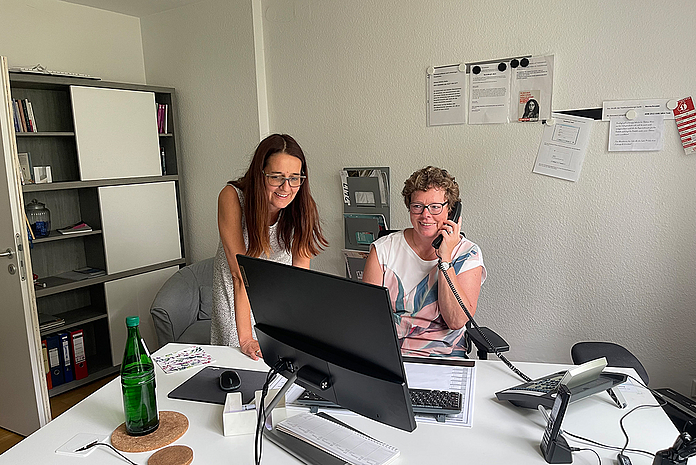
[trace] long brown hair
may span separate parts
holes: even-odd
[[[261,141],[256,150],[246,175],[230,183],[242,191],[245,199],[243,208],[249,238],[248,255],[258,257],[263,253],[269,257],[271,250],[268,221],[269,208],[263,171],[270,157],[278,153],[284,153],[297,158],[302,162],[301,174],[307,177],[300,187],[293,201],[281,211],[276,232],[278,241],[286,250],[294,255],[310,258],[316,255],[328,245],[321,229],[317,207],[310,193],[309,176],[305,155],[297,142],[288,134],[273,134]]]

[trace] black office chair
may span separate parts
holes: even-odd
[[[468,349],[467,354],[473,349],[472,342],[477,350],[477,357],[482,360],[486,360],[489,353],[495,353],[497,348],[497,352],[504,352],[509,351],[509,345],[502,337],[489,328],[485,327],[480,327],[481,331],[485,336],[492,343],[494,347],[492,347],[486,342],[484,337],[474,328],[473,329],[470,320],[466,325],[467,331],[465,336]],[[382,230],[378,232],[378,238],[391,234],[400,230]],[[464,237],[464,232],[460,234]]]
[[[649,382],[649,377],[647,372],[639,360],[628,350],[622,346],[611,342],[578,342],[571,349],[571,356],[574,364],[580,364],[602,357],[606,357],[609,366],[629,368],[634,368],[646,386]]]

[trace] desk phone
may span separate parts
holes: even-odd
[[[525,408],[537,408],[540,404],[546,408],[552,408],[561,384],[567,386],[571,393],[570,402],[575,401],[604,390],[610,390],[614,387],[626,381],[627,375],[616,373],[601,373],[607,364],[606,358],[601,358],[590,361],[566,371],[561,371],[497,392],[496,397],[502,401],[510,401],[513,405]],[[622,396],[613,389],[612,398]],[[615,400],[619,406],[623,408],[622,399]]]

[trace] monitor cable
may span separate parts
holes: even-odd
[[[264,383],[259,401],[260,405],[257,405],[257,423],[255,433],[255,464],[260,465],[262,455],[263,429],[266,423],[267,418],[266,405],[265,399],[268,393],[269,387],[275,376],[285,370],[294,371],[294,367],[292,366],[292,362],[280,359],[271,368],[268,373]]]
[[[438,256],[438,268],[442,273],[461,308],[465,313],[472,325],[476,330],[493,350],[496,356],[502,361],[515,373],[519,376],[526,382],[534,381],[521,371],[510,362],[488,338],[475,321],[463,302],[444,267],[442,263],[442,258]]]

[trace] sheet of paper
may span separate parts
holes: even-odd
[[[427,75],[428,87],[428,126],[463,124],[465,123],[465,104],[464,100],[465,78],[465,73],[459,70],[459,64],[434,68],[434,73]]]
[[[511,70],[510,121],[527,122],[533,121],[546,120],[550,118],[552,106],[554,59],[554,55],[540,56],[521,60],[520,64]]]
[[[453,426],[469,427],[473,425],[474,390],[475,384],[475,366],[436,365],[434,364],[405,362],[404,365],[409,387],[413,388],[457,391],[462,394],[462,410],[459,414],[446,416],[445,424]],[[438,423],[435,417],[431,415],[422,415],[416,414],[417,423]]]
[[[510,67],[506,62],[471,65],[470,75],[469,118],[469,124],[507,123],[509,114]]]
[[[657,151],[662,150],[664,141],[663,135],[664,131],[664,118],[661,114],[652,116],[643,116],[630,120],[624,116],[611,117],[610,121],[609,144],[608,151]]]
[[[646,100],[605,101],[604,100],[602,111],[602,121],[609,121],[613,117],[625,117],[628,111],[635,110],[637,117],[662,115],[666,119],[674,119],[673,112],[667,108],[667,103],[670,99],[648,99]]]
[[[211,355],[206,352],[201,346],[194,346],[171,353],[158,356],[153,356],[152,359],[158,364],[165,374],[168,374],[200,365],[210,364],[214,361]]]
[[[684,150],[687,155],[696,153],[696,112],[692,98],[691,96],[678,101],[677,106],[674,110],[674,114],[678,130],[680,134],[681,140]]]
[[[555,121],[554,125],[545,125],[533,172],[535,173],[572,181],[577,181],[579,178],[589,139],[592,119],[553,113],[552,116]]]

